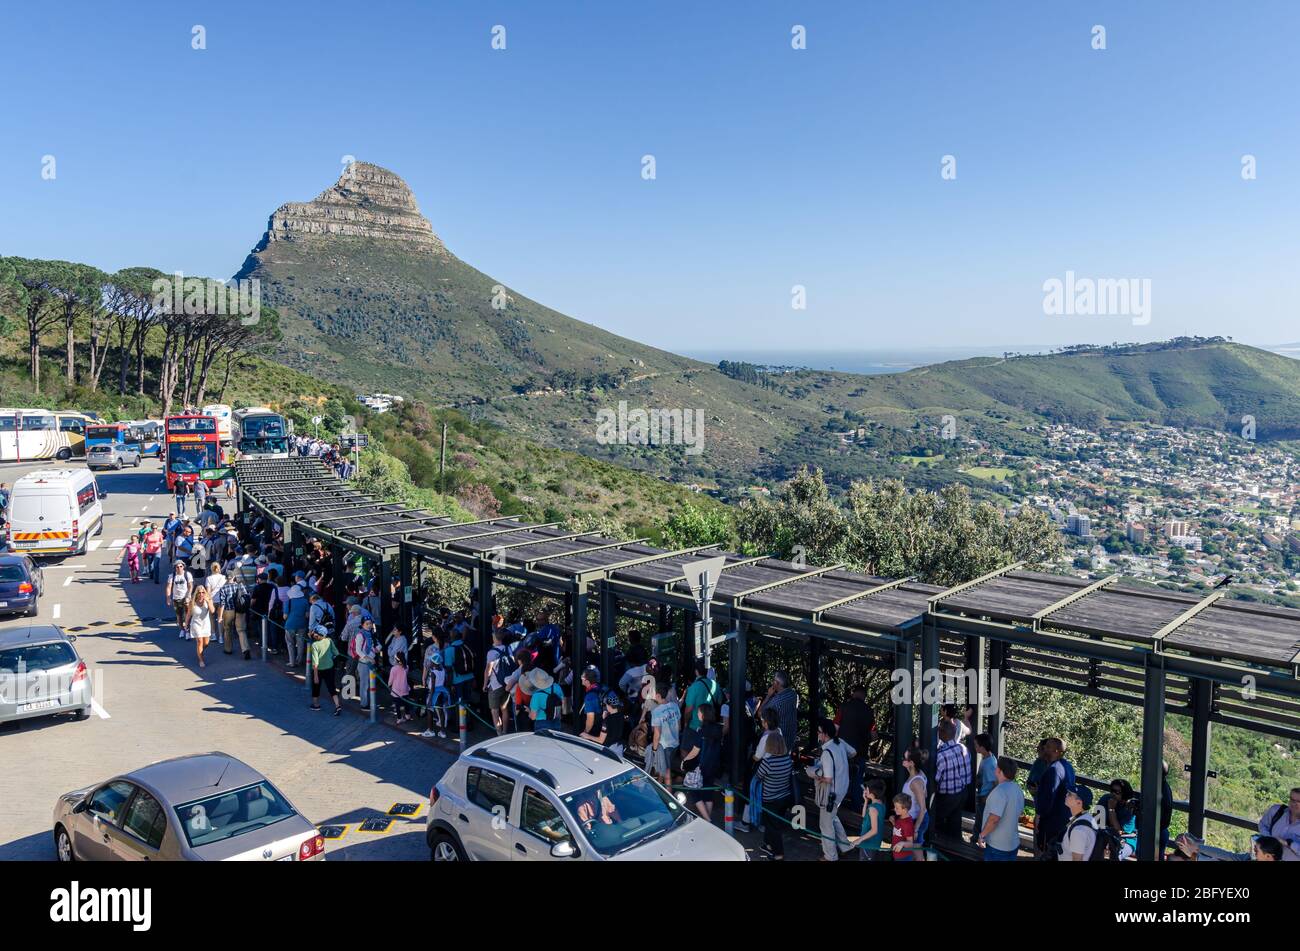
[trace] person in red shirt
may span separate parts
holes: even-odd
[[[894,796],[893,802],[895,815],[891,847],[894,861],[915,861],[913,850],[915,833],[914,820],[910,817],[911,797],[904,792]]]

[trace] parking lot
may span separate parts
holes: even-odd
[[[78,637],[76,646],[91,668],[103,708],[82,723],[68,717],[46,718],[0,728],[0,802],[0,860],[54,858],[50,816],[58,795],[162,758],[215,749],[234,755],[265,774],[316,824],[348,824],[344,836],[327,844],[328,859],[426,859],[423,832],[428,790],[455,756],[452,744],[433,745],[353,714],[338,718],[309,711],[306,688],[276,665],[225,654],[213,644],[202,672],[197,667],[191,642],[181,640],[159,584],[124,582],[121,547],[142,520],[162,520],[173,505],[156,460],[146,460],[139,469],[100,473],[99,483],[106,492],[104,532],[91,540],[86,555],[44,561],[45,590],[38,620],[57,623]],[[356,827],[367,818],[383,815],[398,802],[421,805],[414,818],[396,818],[386,832],[363,832]],[[0,482],[9,483],[46,464],[0,465]]]

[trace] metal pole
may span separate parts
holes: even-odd
[[[385,638],[396,624],[392,605],[391,593],[392,589],[392,566],[389,558],[381,554],[379,561],[380,615],[380,627]]]
[[[915,643],[911,640],[900,640],[895,648],[894,660],[896,684],[901,676],[902,702],[894,704],[894,732],[892,756],[895,781],[895,793],[901,789],[900,784],[906,773],[902,758],[912,741],[914,726],[913,698],[916,688],[913,679],[915,675]]]
[[[1206,805],[1208,796],[1209,760],[1212,738],[1212,725],[1210,719],[1213,701],[1214,687],[1212,682],[1199,678],[1191,678],[1189,682],[1192,710],[1191,755],[1189,787],[1188,832],[1203,838]]]
[[[1156,861],[1160,846],[1159,822],[1162,781],[1163,739],[1165,720],[1165,688],[1166,682],[1164,662],[1162,655],[1152,653],[1146,657],[1143,712],[1140,811],[1138,826],[1138,861]]]
[[[413,621],[413,607],[414,601],[412,559],[411,553],[403,544],[399,551],[399,584],[401,595],[400,599],[401,607],[398,620],[399,626],[408,639],[408,643],[413,645],[415,641],[415,631]]]
[[[995,757],[1003,755],[1003,734],[1005,691],[1005,682],[1003,678],[1003,670],[1006,652],[1006,644],[998,640],[990,640],[988,666],[991,689],[989,698],[990,708],[987,720],[987,728],[992,746],[992,752]]]
[[[267,618],[264,615],[261,620],[261,662],[267,662],[268,658],[267,652],[269,631]]]
[[[589,608],[589,596],[587,588],[584,583],[575,594],[573,601],[572,642],[572,655],[574,664],[573,677],[573,710],[575,714],[581,707],[583,699],[583,687],[580,674],[587,667],[586,642]]]
[[[611,655],[616,643],[617,595],[602,581],[599,586],[600,630],[600,665],[602,685],[608,688],[614,686],[610,683],[611,675]]]
[[[709,572],[704,572],[701,578],[699,604],[699,620],[696,631],[693,659],[702,657],[705,662],[706,670],[710,665],[710,654],[709,639],[711,635],[711,601],[714,585]],[[693,676],[692,670],[687,676]]]
[[[729,678],[730,684],[728,752],[729,756],[728,771],[731,785],[743,789],[747,789],[746,760],[746,750],[742,743],[746,728],[747,710],[745,700],[747,634],[743,626],[738,626],[729,636]]]
[[[372,724],[377,723],[377,677],[373,665],[368,673],[369,685],[369,694],[370,704],[369,719]]]
[[[462,701],[458,706],[458,723],[459,749],[462,754],[467,747],[468,733],[468,719],[467,710],[465,705]]]
[[[940,647],[938,631],[934,625],[927,621],[922,624],[921,649],[921,674],[919,703],[920,715],[920,745],[930,753],[930,764],[934,763],[937,750],[937,727],[939,707],[937,703],[926,701],[925,692],[927,677],[940,677]]]
[[[442,425],[439,476],[439,492],[445,495],[445,463],[446,457],[447,425],[444,421]]]
[[[734,812],[735,794],[732,788],[728,787],[724,789],[724,829],[727,834],[733,837],[735,836],[734,817]]]

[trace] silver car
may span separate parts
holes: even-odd
[[[434,861],[603,861],[607,860],[746,861],[744,848],[721,829],[691,813],[672,793],[642,770],[603,747],[568,734],[548,731],[497,736],[466,750],[432,790],[425,834]]]
[[[89,671],[73,644],[75,638],[66,634],[56,625],[26,622],[0,624],[0,724],[48,715],[71,713],[79,720],[87,719],[91,709],[92,695]]]
[[[228,754],[213,752],[184,756],[152,764],[102,783],[64,794],[55,805],[52,828],[58,860],[308,861],[324,859],[324,838],[262,774]]]
[[[121,470],[125,464],[137,468],[141,462],[141,452],[138,447],[113,444],[98,444],[88,448],[86,459],[88,467],[92,469],[108,468]]]

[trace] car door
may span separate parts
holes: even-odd
[[[156,798],[143,789],[138,788],[125,810],[122,825],[111,837],[112,858],[128,861],[149,861],[158,859],[167,827],[167,816],[163,807]]]
[[[511,857],[513,834],[512,819],[516,789],[515,779],[494,770],[476,766],[467,769],[466,786],[468,803],[466,810],[469,814],[456,824],[463,845],[472,859],[480,861],[509,861]]]
[[[571,857],[560,859],[551,854],[551,849],[558,843],[567,841],[577,847],[578,843],[573,837],[560,809],[544,792],[530,785],[523,785],[517,826],[513,831],[512,861],[568,861]]]
[[[124,780],[114,780],[102,786],[92,794],[86,808],[76,815],[77,820],[73,834],[75,851],[79,858],[90,861],[102,861],[114,858],[113,849],[114,836],[121,833],[120,827],[128,804],[136,788],[133,784]]]

